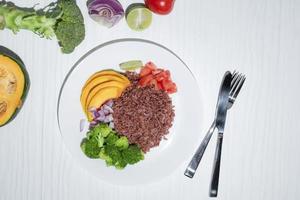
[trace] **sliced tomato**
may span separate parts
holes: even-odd
[[[166,93],[173,94],[171,93],[176,93],[177,91],[177,87],[175,83],[172,83],[172,87],[166,91],[168,92]]]
[[[159,82],[158,81],[157,86],[159,90],[163,90],[163,87],[161,82]]]
[[[171,79],[171,75],[169,70],[165,70],[164,74],[165,72],[165,76],[167,79]]]
[[[156,69],[152,71],[152,74],[155,75],[159,74],[165,71],[162,69]]]
[[[157,75],[156,74],[155,79],[159,82],[161,82],[165,79],[163,75],[161,73]]]
[[[170,73],[167,69],[166,71],[164,71],[155,75],[155,77],[157,81],[161,81],[165,79],[169,80],[170,78]]]
[[[162,85],[164,90],[166,91],[172,88],[173,86],[172,81],[165,79],[163,80],[162,81]]]
[[[152,79],[149,83],[150,85],[154,85],[155,89],[158,90],[159,90],[158,84],[156,80],[154,79]]]
[[[149,69],[153,70],[157,69],[157,67],[154,63],[150,61],[151,62],[147,62],[145,65],[145,67],[149,68]]]
[[[149,74],[151,74],[152,71],[153,70],[147,67],[143,67],[140,72],[140,77],[143,77]]]
[[[139,80],[139,84],[142,86],[146,86],[150,81],[154,79],[154,76],[152,74],[148,74],[150,75],[147,75],[143,77]]]

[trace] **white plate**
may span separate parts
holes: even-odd
[[[142,184],[157,181],[171,174],[175,170],[185,161],[191,158],[195,147],[201,136],[201,130],[202,104],[197,83],[192,73],[181,59],[174,53],[165,47],[150,41],[135,39],[123,39],[105,43],[91,50],[76,63],[67,76],[61,90],[58,102],[58,122],[62,136],[67,147],[79,164],[93,175],[106,182],[113,184],[129,185]],[[80,120],[86,118],[81,108],[80,97],[82,87],[87,79],[94,73],[104,69],[111,68],[119,70],[118,64],[130,60],[142,60],[143,62],[152,61],[159,66],[171,70],[171,75],[178,87],[178,93],[171,96],[175,107],[175,117],[174,124],[167,136],[168,140],[162,141],[159,147],[153,148],[150,152],[145,155],[145,159],[135,165],[129,165],[123,170],[117,170],[113,167],[106,167],[105,162],[99,159],[89,159],[81,152],[80,143],[85,136],[85,132],[80,132],[79,128]]]

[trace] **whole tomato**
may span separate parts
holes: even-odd
[[[165,15],[169,14],[172,10],[174,5],[175,0],[145,0],[145,3],[148,8],[153,12],[158,14]]]

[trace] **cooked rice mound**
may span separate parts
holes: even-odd
[[[114,101],[113,110],[114,111],[113,115],[115,130],[121,135],[126,136],[131,144],[137,144],[144,152],[148,152],[153,147],[158,146],[162,138],[164,138],[168,133],[174,118],[174,110],[172,104],[172,100],[166,92],[161,90],[156,90],[151,86],[140,87],[136,84],[133,84],[127,88],[119,98]]]

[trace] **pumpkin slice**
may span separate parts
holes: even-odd
[[[87,110],[91,109],[92,108],[99,108],[102,104],[111,99],[113,99],[117,98],[121,95],[123,90],[117,87],[107,87],[100,90],[93,96],[91,100],[88,104],[87,106]],[[92,119],[92,116],[90,112],[87,112],[87,116],[89,121],[93,120]]]
[[[11,121],[17,114],[21,108],[26,98],[30,83],[28,75],[23,62],[21,60],[16,54],[4,47],[0,45],[0,126],[4,125]]]
[[[83,105],[83,107],[86,111],[87,112],[86,104],[87,105],[89,103],[96,93],[97,93],[102,89],[108,87],[116,87],[120,89],[122,91],[130,84],[126,84],[116,81],[108,81],[106,82],[105,82],[94,87],[89,93],[86,100],[85,105]]]
[[[92,89],[96,88],[95,87],[108,81],[115,81],[123,84],[127,86],[128,85],[130,84],[129,80],[125,81],[121,78],[119,76],[104,74],[106,75],[103,75],[96,77],[90,81],[90,82],[86,84],[82,90],[81,96],[80,99],[81,103],[84,109],[85,107],[87,98]]]
[[[83,88],[85,88],[87,84],[88,84],[96,78],[101,77],[99,76],[109,75],[116,76],[123,80],[124,82],[128,82],[129,80],[125,76],[114,70],[109,69],[107,70],[103,70],[95,73],[91,76],[89,78],[86,82]]]

